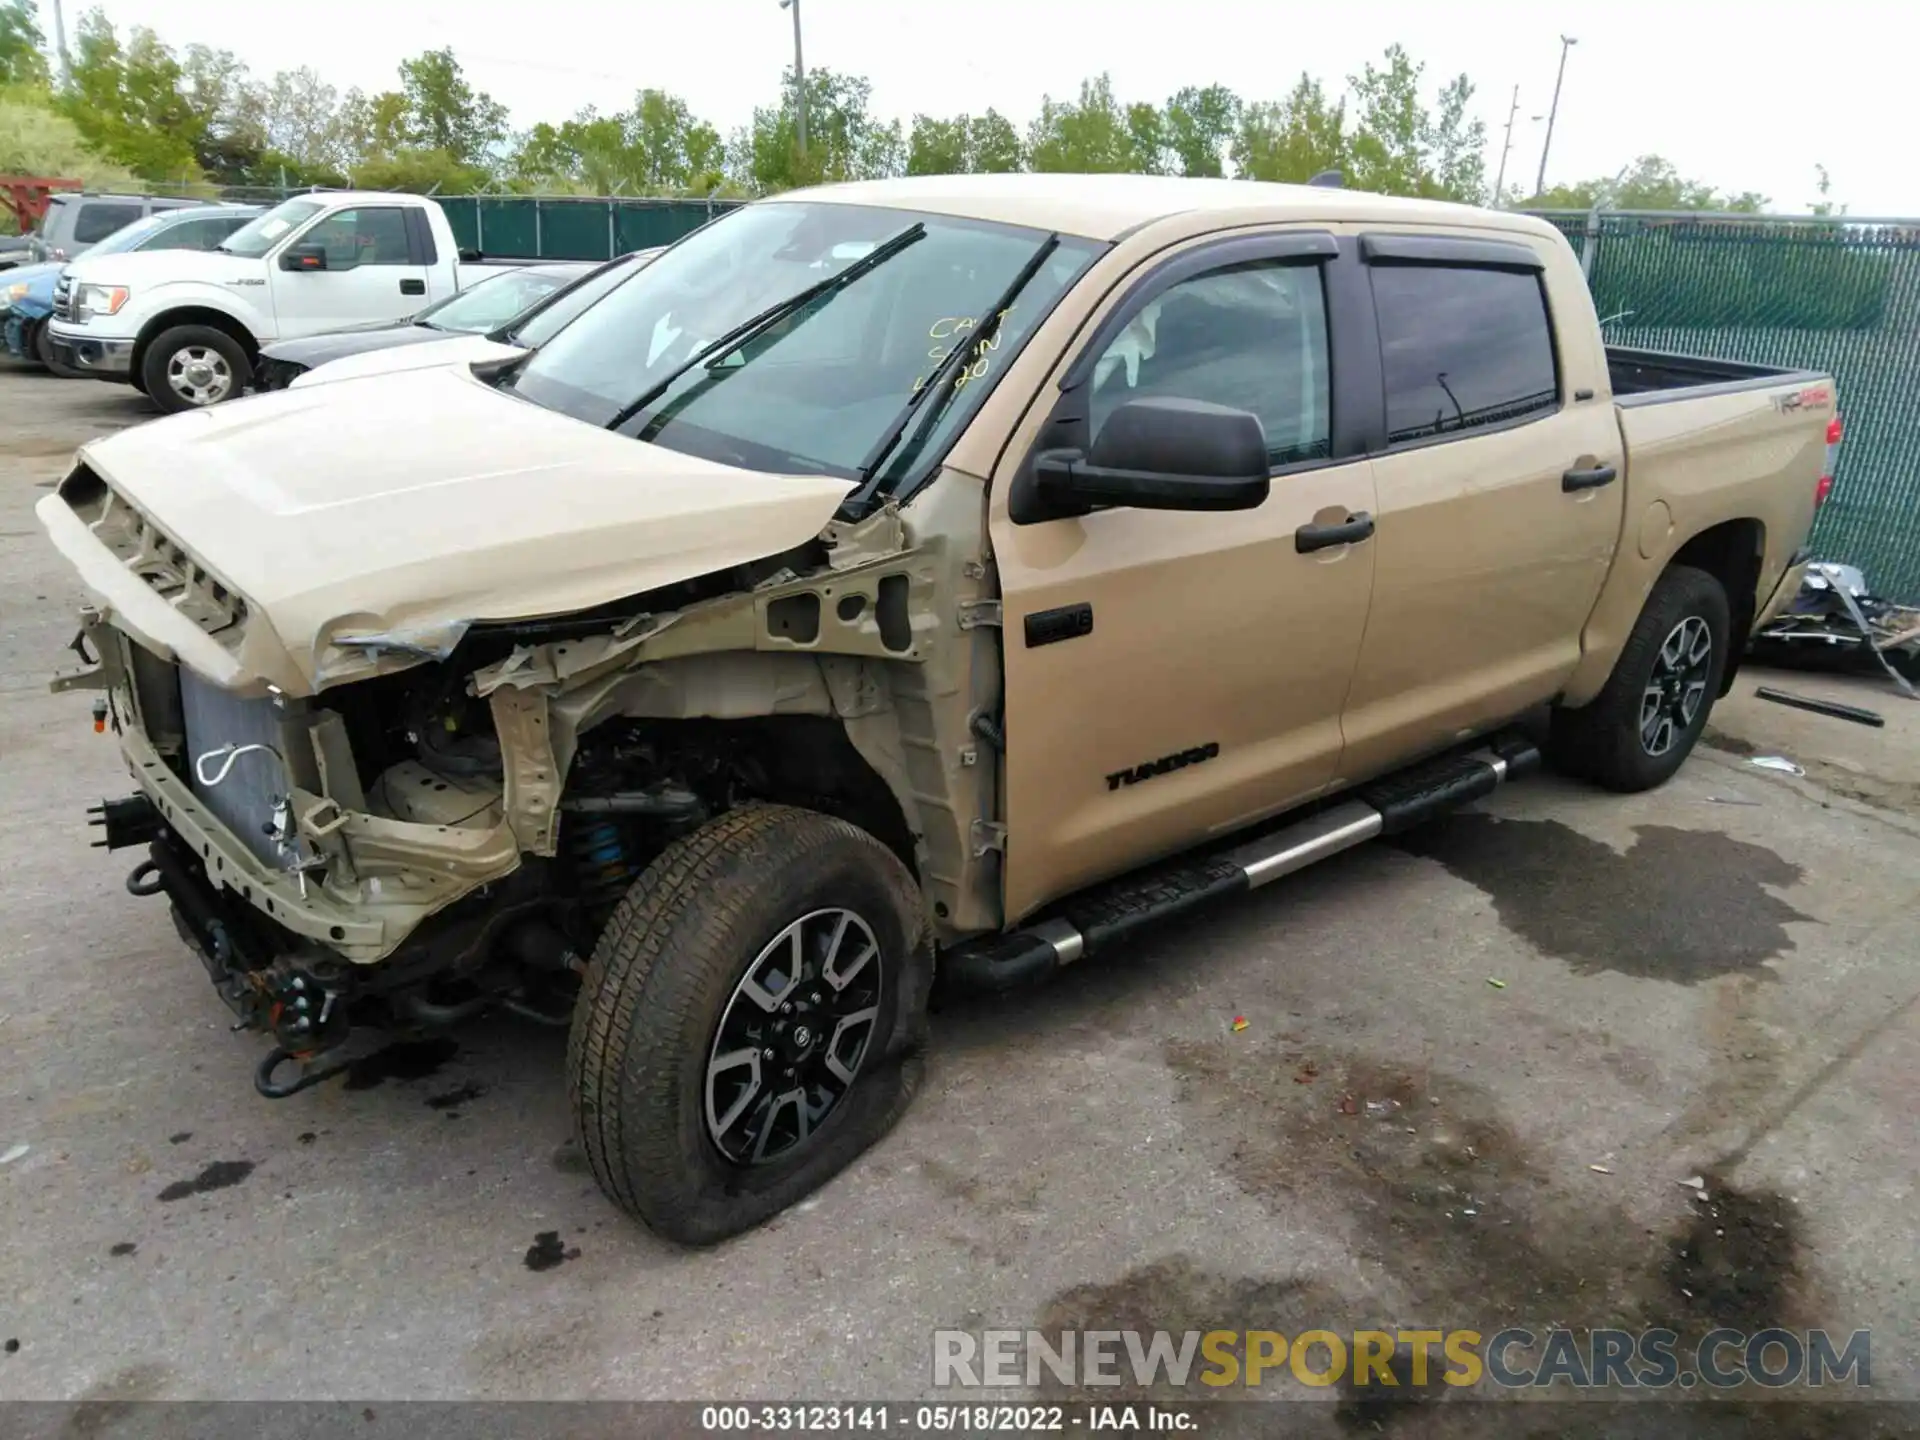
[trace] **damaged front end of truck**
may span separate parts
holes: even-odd
[[[254,1076],[260,1094],[283,1098],[337,1072],[363,1049],[363,1035],[433,1032],[495,1008],[553,1027],[569,1024],[581,973],[608,918],[653,858],[677,838],[728,811],[757,801],[795,805],[847,819],[891,848],[919,879],[933,927],[948,933],[997,925],[997,888],[970,838],[994,804],[992,754],[976,739],[998,696],[974,693],[974,677],[999,673],[969,654],[989,633],[935,643],[939,620],[978,608],[986,575],[963,537],[970,502],[937,486],[921,503],[932,522],[918,541],[892,504],[856,521],[828,520],[809,540],[561,615],[489,620],[426,602],[388,608],[404,618],[379,629],[364,611],[326,617],[306,636],[279,632],[244,592],[173,538],[83,452],[77,468],[41,508],[42,522],[94,592],[75,643],[85,668],[54,681],[55,690],[96,690],[96,728],[112,728],[138,788],[93,810],[101,846],[145,850],[126,882],[132,894],[159,897],[240,1023],[272,1041]]]

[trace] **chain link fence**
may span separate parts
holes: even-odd
[[[1860,566],[1877,594],[1905,603],[1920,601],[1920,220],[1602,212],[1541,212],[1580,252],[1608,343],[1829,372],[1836,377],[1845,430],[1832,497],[1819,513],[1812,542],[1818,558]]]

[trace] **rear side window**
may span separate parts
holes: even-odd
[[[1319,265],[1261,262],[1209,272],[1177,283],[1143,307],[1097,358],[1093,373],[1090,432],[1097,437],[1106,418],[1122,403],[1140,397],[1171,397],[1209,402],[1253,412],[1263,424],[1271,463],[1277,467],[1330,455],[1329,369],[1326,312]]]
[[[1558,408],[1558,379],[1550,324],[1541,282],[1534,273],[1441,265],[1381,265],[1370,268],[1383,358],[1389,443],[1402,443],[1491,427],[1550,412]]]
[[[127,204],[100,202],[90,202],[82,205],[75,221],[73,243],[89,245],[105,238],[126,225],[142,218],[142,207],[138,204]]]

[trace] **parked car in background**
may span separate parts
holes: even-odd
[[[0,235],[0,271],[9,270],[32,261],[31,247],[32,239],[30,233],[19,235]]]
[[[561,288],[594,270],[593,262],[558,262],[531,264],[494,275],[405,319],[357,326],[263,346],[255,374],[256,389],[284,389],[294,378],[329,362],[372,351],[430,343],[461,335],[486,335],[505,328]]]
[[[131,194],[98,194],[82,192],[62,192],[48,197],[47,208],[29,239],[28,248],[34,262],[73,260],[132,222],[166,210],[203,207],[209,203],[198,199]]]
[[[128,224],[93,246],[89,253],[98,256],[154,250],[211,250],[262,211],[262,207],[245,205],[182,206],[157,212]],[[33,360],[61,374],[72,374],[53,360],[47,326],[56,301],[57,284],[67,262],[48,261],[19,268],[6,277],[4,335],[7,350],[18,358]]]
[[[465,293],[432,318],[445,327],[438,332],[408,333],[410,326],[388,327],[282,342],[262,350],[259,389],[268,390],[455,364],[471,364],[509,360],[541,344],[662,252],[662,247],[632,253],[589,267],[570,284],[552,291],[503,324],[484,331],[456,332],[452,324]],[[466,292],[479,301],[495,288],[491,279]],[[328,358],[336,341],[351,348],[339,358]],[[542,264],[511,272],[516,275],[551,268]],[[414,320],[428,320],[426,312]]]
[[[351,325],[401,320],[498,272],[496,267],[526,262],[462,257],[445,215],[436,201],[417,195],[370,192],[314,192],[286,200],[239,229],[212,251],[87,257],[70,268],[68,292],[57,296],[48,343],[56,361],[93,377],[133,384],[166,413],[217,404],[246,390],[262,345]]]

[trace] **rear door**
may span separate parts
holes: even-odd
[[[1350,311],[1360,269],[1326,231],[1279,231],[1192,243],[1143,262],[1104,305],[1040,393],[1054,406],[1030,447],[1009,446],[993,481],[989,525],[1004,607],[1006,914],[1010,922],[1070,890],[1314,797],[1331,781],[1341,749],[1340,716],[1366,621],[1374,555],[1365,539],[1303,550],[1297,537],[1373,509],[1372,469],[1350,419],[1365,412],[1369,351],[1342,343],[1339,320]],[[1047,448],[1086,447],[1118,404],[1145,395],[1191,398],[1253,411],[1266,429],[1273,483],[1259,509],[1220,514],[1108,508],[1076,517],[1050,517],[1032,496],[1032,456]]]
[[[403,319],[427,305],[427,267],[419,262],[405,222],[405,207],[373,205],[334,212],[314,222],[278,253],[285,255],[298,246],[318,245],[326,255],[325,269],[286,271],[275,259],[270,275],[280,337],[289,338],[361,324]]]
[[[1455,234],[1363,234],[1361,243],[1379,331],[1386,414],[1385,450],[1373,462],[1379,506],[1372,607],[1345,717],[1344,781],[1355,780],[1499,722],[1556,694],[1581,657],[1580,637],[1608,570],[1622,524],[1624,459],[1619,429],[1601,383],[1583,371],[1584,352],[1557,343],[1544,274],[1549,263],[1570,266],[1569,285],[1585,293],[1576,267],[1546,241],[1520,235],[1474,240]],[[1563,317],[1567,326],[1592,325],[1590,314]]]

